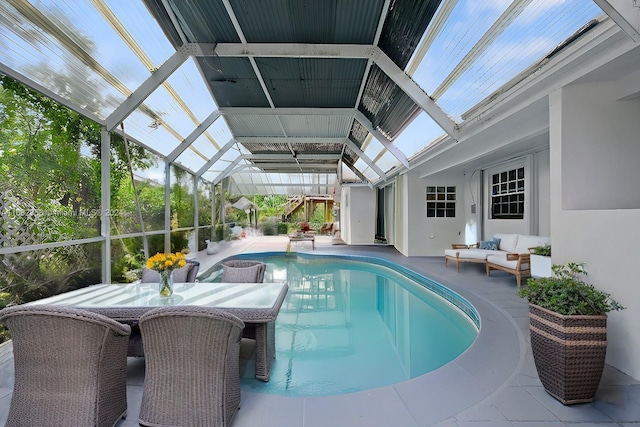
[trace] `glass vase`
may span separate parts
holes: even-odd
[[[167,298],[173,295],[173,271],[171,270],[160,271],[159,295],[163,298]]]

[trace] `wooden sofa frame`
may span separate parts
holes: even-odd
[[[445,267],[449,266],[448,265],[448,260],[456,263],[457,272],[459,272],[459,267],[461,262],[469,262],[480,263],[485,264],[485,259],[465,258],[460,258],[458,253],[456,253],[456,258],[449,255],[445,255]],[[463,244],[457,244],[455,243],[451,245],[453,249],[466,249],[477,248],[479,247],[479,243],[469,245]]]
[[[518,261],[517,264],[516,269],[509,268],[486,261],[485,265],[487,277],[492,269],[505,271],[516,276],[517,286],[519,289],[521,286],[521,279],[524,277],[531,277],[530,262],[530,254],[522,254],[508,253],[505,258],[509,261]],[[523,263],[530,266],[526,269],[519,269]]]

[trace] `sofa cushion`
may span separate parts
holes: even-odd
[[[500,254],[498,255],[491,255],[487,256],[487,262],[498,265],[515,270],[517,268],[518,260],[511,261],[506,259],[506,254]],[[524,270],[529,269],[529,263],[522,263],[520,266],[520,270]]]
[[[548,237],[528,235],[518,235],[518,241],[514,252],[520,254],[525,253],[529,253],[529,248],[541,245],[550,244],[550,238]]]
[[[445,255],[450,256],[455,258],[459,252],[459,259],[474,259],[485,260],[488,255],[497,253],[493,250],[477,249],[445,249]]]
[[[494,234],[494,238],[500,239],[499,249],[504,251],[513,253],[516,251],[516,247],[518,239],[518,234]]]

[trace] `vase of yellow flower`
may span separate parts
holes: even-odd
[[[160,297],[167,298],[173,294],[173,271],[186,265],[185,255],[179,252],[177,253],[164,254],[158,253],[147,260],[146,267],[156,271],[160,274],[159,291]]]

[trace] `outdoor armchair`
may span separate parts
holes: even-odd
[[[195,282],[199,270],[200,264],[198,261],[189,259],[185,261],[188,263],[183,267],[176,269],[173,274],[174,282],[181,283]],[[127,355],[130,357],[144,357],[144,350],[143,341],[137,321],[125,322],[131,326],[131,335],[130,337]],[[159,283],[160,279],[160,274],[156,271],[143,267],[141,283]]]
[[[15,380],[6,427],[30,426],[53,427],[112,427],[127,413],[126,386],[126,354],[130,327],[119,323],[105,316],[73,308],[43,305],[20,305],[3,309],[0,313],[0,321],[6,325],[12,336],[15,368]]]
[[[144,314],[139,322],[145,344],[145,377],[139,423],[144,426],[229,426],[240,404],[239,348],[243,323],[238,317],[219,309],[190,306],[156,308]]]

